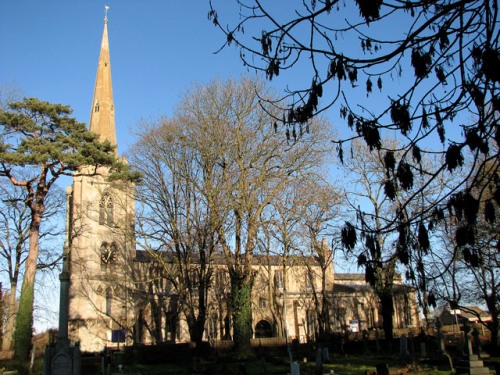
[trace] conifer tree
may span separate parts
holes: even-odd
[[[42,101],[35,98],[26,98],[21,101],[10,103],[7,110],[0,110],[0,178],[26,190],[27,196],[25,203],[30,211],[29,246],[14,333],[14,344],[15,358],[21,363],[27,360],[30,354],[33,320],[34,294],[35,277],[39,254],[40,227],[46,211],[46,197],[60,177],[87,174],[98,174],[100,167],[108,167],[112,178],[136,178],[135,174],[129,172],[128,166],[118,159],[113,151],[114,147],[108,142],[98,142],[98,135],[89,132],[84,124],[69,116],[72,112],[69,106]],[[30,178],[24,179],[28,170]],[[83,170],[81,166],[92,167]]]

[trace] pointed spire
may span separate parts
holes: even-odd
[[[100,135],[100,141],[108,140],[111,144],[116,145],[116,134],[112,86],[110,58],[108,36],[107,26],[108,22],[107,13],[109,7],[105,5],[104,29],[102,39],[96,79],[90,119],[90,131]]]

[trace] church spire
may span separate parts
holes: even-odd
[[[110,58],[107,25],[108,23],[107,12],[109,8],[107,5],[105,8],[104,29],[102,39],[95,85],[94,93],[91,111],[89,130],[100,135],[100,141],[108,140],[111,144],[116,146],[116,135],[112,86]]]

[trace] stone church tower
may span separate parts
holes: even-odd
[[[67,234],[66,247],[69,254],[70,279],[69,332],[70,340],[74,342],[79,341],[82,351],[100,351],[119,337],[124,335],[128,343],[131,337],[133,324],[132,283],[132,266],[135,255],[134,229],[134,186],[128,183],[107,181],[108,168],[81,167],[81,176],[75,175],[72,184],[67,193]],[[107,140],[116,146],[116,135],[108,34],[108,20],[105,16],[103,33],[90,118],[90,130],[100,135],[100,141]]]

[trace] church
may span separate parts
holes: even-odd
[[[179,306],[182,302],[174,290],[166,282],[152,257],[144,251],[136,250],[134,226],[135,218],[134,185],[130,183],[106,181],[109,171],[105,168],[96,170],[91,166],[82,167],[82,174],[73,178],[72,184],[67,190],[67,236],[65,245],[69,261],[70,283],[69,318],[69,334],[71,342],[79,342],[82,352],[98,352],[107,346],[189,341],[187,322]],[[332,331],[353,332],[381,327],[378,299],[361,274],[335,274],[332,254],[324,240],[321,246],[326,264],[320,264],[314,257],[254,257],[252,266],[256,274],[252,298],[253,335],[257,339],[286,336],[290,339],[302,342],[314,340],[319,322],[317,314],[319,303],[328,316],[327,323]],[[90,117],[89,129],[99,135],[101,140],[107,140],[117,147],[108,32],[108,20],[105,16]],[[216,272],[208,294],[207,312],[204,339],[213,343],[223,340],[231,340],[231,316],[228,304],[229,279],[223,258],[215,254],[213,262]],[[394,328],[410,328],[418,326],[418,311],[414,293],[398,279],[394,301],[395,309]]]

